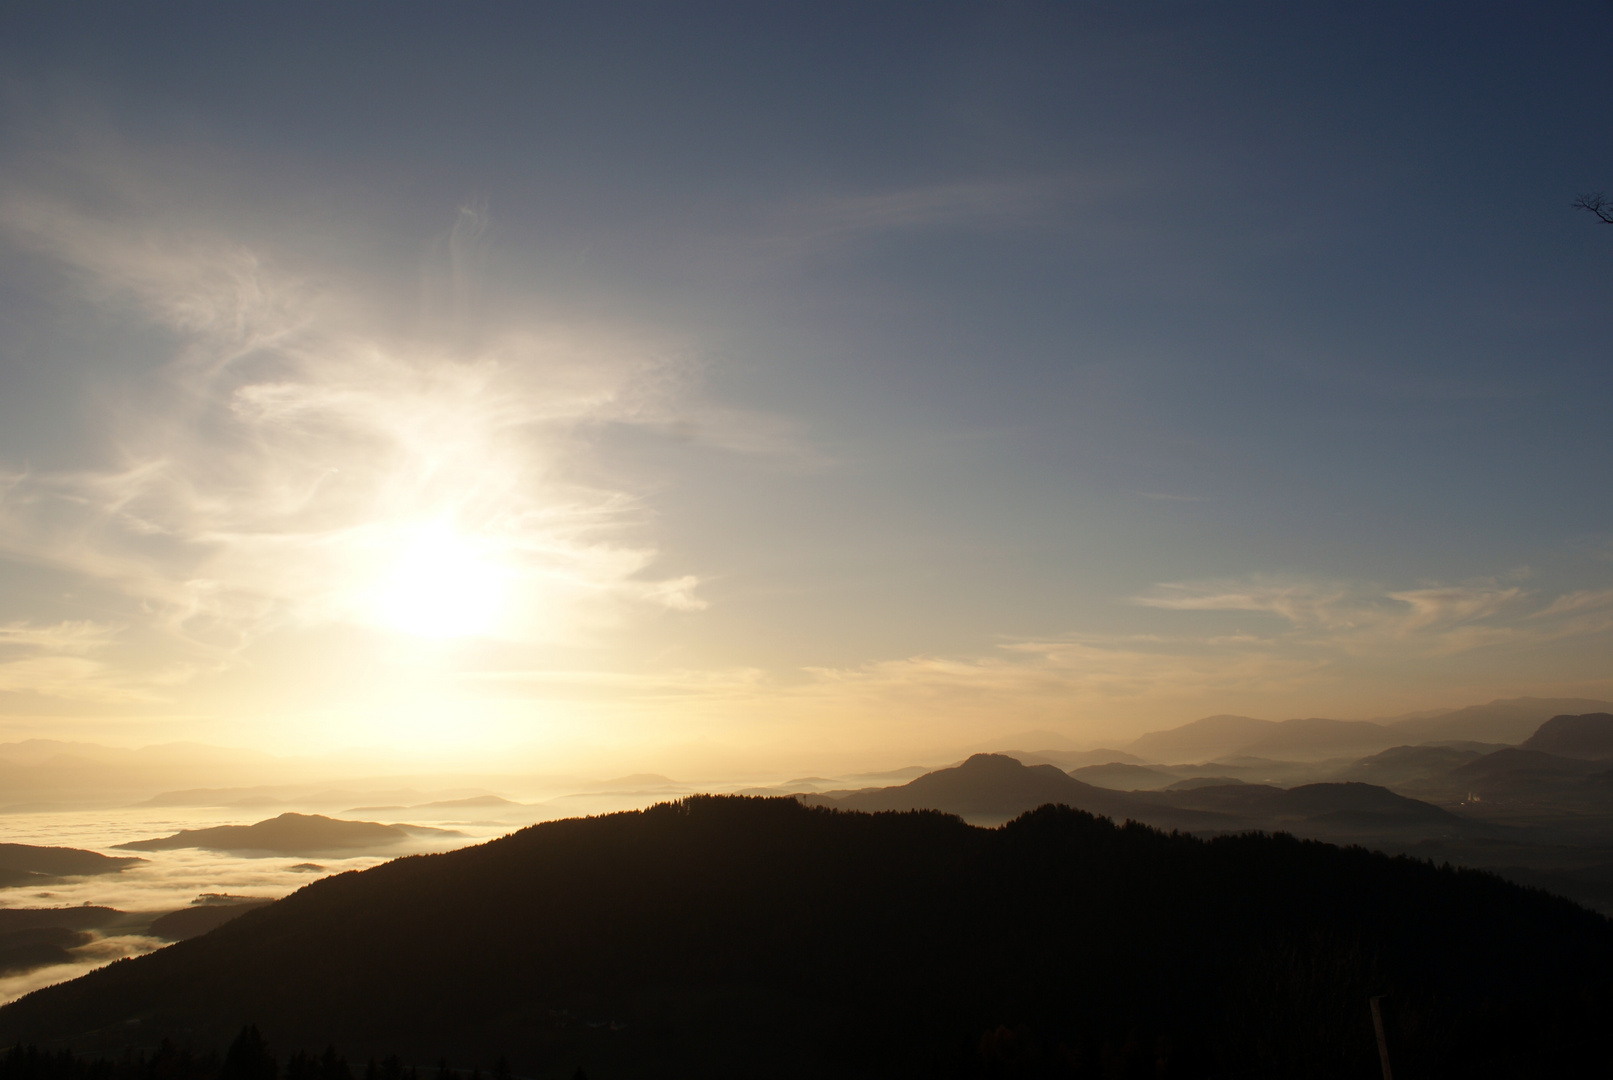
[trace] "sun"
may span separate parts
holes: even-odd
[[[414,635],[442,639],[488,635],[498,621],[507,584],[503,569],[471,539],[461,535],[448,524],[435,523],[410,530],[402,539],[401,550],[375,588],[371,607],[374,620],[387,628]]]

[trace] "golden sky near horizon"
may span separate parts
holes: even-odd
[[[337,15],[322,45],[297,15],[224,14],[74,37],[48,12],[17,28],[0,173],[0,740],[52,736],[128,745],[182,739],[292,753],[384,746],[444,764],[540,761],[886,764],[1034,728],[1111,743],[1213,713],[1374,717],[1520,695],[1613,697],[1613,509],[1606,498],[1613,241],[1566,204],[1613,173],[1574,118],[1607,90],[1605,65],[1556,21],[1523,14],[1421,59],[1323,12],[1272,21],[1250,37],[1233,20],[975,14],[992,33],[929,16],[893,40],[854,8],[821,16],[885,59],[836,69],[833,44],[759,15],[719,31],[694,13],[623,31],[576,11],[541,29],[515,12],[462,27],[476,47],[438,56],[433,15],[371,33]],[[1453,173],[1476,205],[1511,207],[1486,229],[1430,212],[1428,176]],[[1486,107],[1491,53],[1515,46],[1507,111]],[[1359,81],[1380,69],[1405,73],[1394,91]],[[375,60],[355,76],[334,41]],[[1182,79],[1198,103],[1190,119],[1174,110]]]

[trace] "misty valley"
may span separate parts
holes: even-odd
[[[161,780],[261,782],[148,790],[157,750],[53,752],[40,744],[0,747],[0,766],[31,801],[8,808],[8,834],[58,843],[0,843],[0,982],[16,1000],[0,1009],[3,1080],[415,1079],[474,1076],[1371,1076],[1388,1052],[1399,1077],[1560,1075],[1607,1065],[1613,941],[1613,704],[1521,699],[1387,723],[1213,717],[1109,749],[1074,749],[1032,732],[947,764],[874,775],[694,785],[647,773],[604,781],[504,777],[501,791],[477,790],[463,778],[389,777],[270,783],[264,769],[190,747],[155,773]]]
[[[0,2],[0,1080],[1518,1080],[1613,1076],[1613,168],[1613,2],[1156,0],[568,2]]]

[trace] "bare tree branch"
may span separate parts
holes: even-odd
[[[1582,195],[1572,204],[1573,208],[1585,210],[1594,214],[1602,223],[1613,224],[1613,199],[1609,199],[1603,192],[1597,192]]]

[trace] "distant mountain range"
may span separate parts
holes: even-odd
[[[1173,729],[1145,734],[1124,747],[1131,761],[1162,763],[1198,762],[1239,756],[1297,760],[1369,755],[1395,746],[1454,740],[1515,744],[1529,738],[1542,723],[1556,715],[1613,711],[1613,703],[1589,699],[1553,699],[1517,698],[1410,719],[1383,721],[1354,721],[1311,718],[1271,721],[1231,715],[1211,716]]]
[[[1377,786],[1361,783],[1316,783],[1289,789],[1252,784],[1185,785],[1174,789],[1124,792],[1089,785],[1051,765],[1025,765],[1011,756],[977,754],[956,767],[934,771],[901,786],[844,793],[806,794],[797,797],[808,804],[866,811],[934,809],[956,814],[975,824],[997,824],[1046,803],[1063,804],[1120,821],[1133,820],[1159,828],[1200,833],[1225,833],[1255,830],[1291,831],[1326,839],[1445,837],[1496,835],[1495,828]]]
[[[839,813],[785,800],[703,796],[636,812],[544,823],[487,844],[327,878],[193,939],[34,993],[0,1010],[0,1041],[115,1054],[178,1033],[197,1047],[222,1046],[249,1017],[281,1048],[337,1046],[352,1058],[395,1051],[406,1061],[483,1061],[505,1054],[518,1076],[813,1076],[1260,1075],[1326,1078],[1377,1075],[1376,1047],[1366,1000],[1383,993],[1390,1021],[1416,1019],[1395,1069],[1408,1075],[1487,1075],[1523,1060],[1535,1075],[1579,1075],[1600,1061],[1600,1033],[1612,1004],[1613,924],[1569,904],[1479,874],[1284,838],[1241,836],[1207,841],[1107,823],[1075,810],[1045,806],[997,830],[975,829],[940,813]],[[1358,805],[1349,791],[1302,794],[1291,810],[1315,815]],[[989,757],[924,786],[936,792],[1011,766]],[[1027,784],[1065,785],[1044,771],[1013,764]]]

